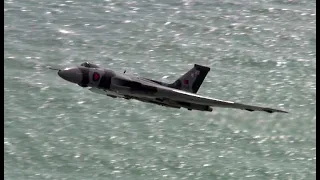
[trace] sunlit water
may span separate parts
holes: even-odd
[[[223,0],[179,1],[166,0],[120,1],[111,0],[99,1],[12,1],[4,0],[4,179],[40,179],[196,179],[316,179],[316,15],[315,1],[286,1],[282,0],[240,1]],[[46,66],[69,66],[78,65],[86,60],[121,72],[125,70],[129,73],[167,82],[172,82],[192,67],[194,63],[210,66],[211,70],[200,89],[199,94],[221,99],[256,105],[262,105],[287,110],[289,114],[274,114],[215,108],[213,113],[172,109],[138,102],[110,98],[96,94],[63,80],[53,71],[48,70]]]

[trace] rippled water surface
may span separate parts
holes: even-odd
[[[257,1],[205,0],[194,1],[190,0],[142,0],[68,1],[4,0],[4,178],[9,180],[32,179],[215,179],[316,179],[316,16],[315,0],[261,0]],[[211,70],[198,93],[215,98],[251,104],[268,106],[288,110],[290,114],[273,114],[216,108],[212,113],[172,109],[138,102],[115,99],[96,94],[63,80],[53,71],[48,70],[46,66],[72,66],[89,61],[112,69],[171,83],[196,63],[210,66]]]

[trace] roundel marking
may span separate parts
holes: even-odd
[[[100,77],[99,73],[95,72],[93,74],[93,81],[97,81],[101,78]]]

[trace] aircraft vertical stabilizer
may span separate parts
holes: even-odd
[[[168,86],[170,87],[188,92],[197,93],[197,92],[199,89],[206,76],[210,70],[210,68],[208,67],[196,64],[195,64],[193,68],[191,69],[177,80],[173,83]]]

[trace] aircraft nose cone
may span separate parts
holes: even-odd
[[[58,75],[65,80],[78,84],[82,81],[82,75],[81,71],[77,68],[69,68],[62,70],[58,72]]]

